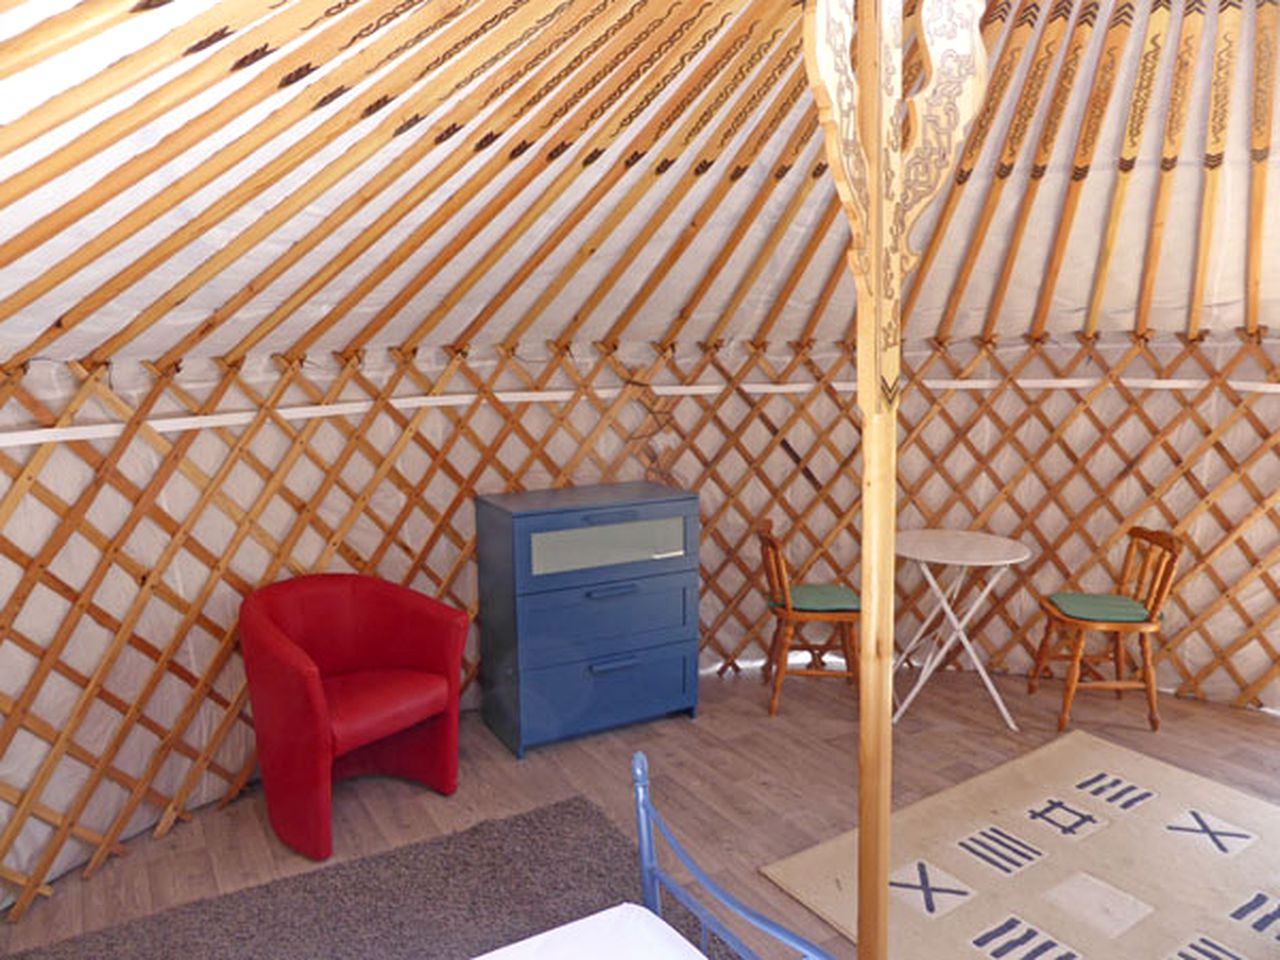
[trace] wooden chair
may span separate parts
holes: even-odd
[[[1171,591],[1175,566],[1183,543],[1170,533],[1135,527],[1130,532],[1130,539],[1116,593],[1102,594],[1059,592],[1041,600],[1041,606],[1048,619],[1028,684],[1029,693],[1034,693],[1050,659],[1069,661],[1063,704],[1059,720],[1059,731],[1067,729],[1073,699],[1078,688],[1114,690],[1118,699],[1126,689],[1145,689],[1151,728],[1157,731],[1160,723],[1150,638],[1160,630],[1161,610]],[[1090,630],[1109,634],[1108,650],[1097,654],[1085,654],[1085,634]],[[1137,677],[1128,678],[1129,654],[1124,642],[1129,634],[1137,634],[1140,652]],[[1052,637],[1055,629],[1075,631],[1068,653],[1056,653]],[[1106,681],[1094,664],[1113,662],[1116,679]],[[1084,669],[1099,679],[1081,682],[1081,674]]]
[[[792,584],[779,541],[773,536],[771,520],[764,520],[758,531],[768,588],[769,605],[776,618],[776,625],[763,677],[767,684],[772,677],[773,686],[768,715],[776,716],[783,681],[786,675],[843,677],[852,685],[858,681],[854,627],[860,614],[860,598],[851,588],[836,584]],[[823,644],[811,643],[799,635],[799,630],[805,623],[829,623],[835,628],[830,638]],[[788,667],[788,656],[793,649],[810,653],[810,665],[804,669]],[[823,655],[837,651],[844,654],[845,670],[828,669],[823,664]]]

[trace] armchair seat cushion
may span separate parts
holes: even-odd
[[[1097,594],[1058,592],[1049,597],[1050,603],[1066,616],[1078,620],[1118,623],[1143,623],[1148,621],[1150,616],[1145,606],[1133,598],[1115,594]]]
[[[323,678],[322,683],[329,710],[329,721],[333,737],[334,755],[340,755],[398,732],[444,711],[448,704],[449,692],[447,679],[441,675],[406,669],[370,669]]]

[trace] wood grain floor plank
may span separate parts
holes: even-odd
[[[678,716],[533,750],[518,761],[487,731],[477,711],[467,712],[462,721],[460,787],[454,797],[441,797],[414,785],[379,777],[341,783],[335,788],[335,862],[429,839],[582,793],[595,803],[626,833],[635,831],[628,764],[633,751],[644,748],[650,758],[655,799],[672,828],[713,876],[746,902],[782,920],[843,959],[856,955],[853,947],[758,873],[758,867],[848,829],[856,822],[856,691],[843,684],[799,678],[786,682],[779,717],[766,717],[767,690],[756,675],[703,679],[698,718]],[[55,896],[34,906],[22,923],[0,929],[0,952],[22,950],[188,901],[248,887],[319,866],[285,849],[269,831],[261,788],[256,786],[224,810],[204,809],[159,841],[144,833],[128,842],[129,855],[114,861],[86,883],[75,872],[55,882]],[[1030,698],[1020,677],[997,677],[996,682],[1023,730],[1008,731],[973,675],[948,671],[933,678],[895,730],[894,806],[902,807],[1053,741],[1062,685],[1051,681]],[[1072,726],[1280,804],[1280,720],[1258,712],[1162,697],[1163,728],[1150,733],[1141,697],[1080,696],[1075,705]]]

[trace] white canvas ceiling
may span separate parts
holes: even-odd
[[[194,2],[140,10],[121,3],[50,4],[40,0],[0,11],[0,59],[24,53],[44,26],[114,7],[106,26],[0,80],[0,353],[13,358],[161,359],[460,343],[737,338],[844,340],[850,337],[854,290],[840,263],[849,228],[835,209],[799,53],[798,8],[784,3],[512,2],[455,5],[443,0],[304,3]],[[1019,336],[1030,331],[1050,249],[1061,243],[1064,263],[1040,334],[1081,331],[1116,184],[1119,150],[1153,7],[1132,6],[1127,40],[1069,235],[1055,238],[1078,137],[1117,10],[1087,4],[991,8],[992,38],[1023,30],[1025,43],[974,170],[965,183],[907,326],[909,336]],[[1205,257],[1202,331],[1244,327],[1248,243],[1261,241],[1260,323],[1280,314],[1280,275],[1273,252],[1280,243],[1279,153],[1250,158],[1250,132],[1266,99],[1256,96],[1255,3],[1237,9],[1238,29],[1219,31],[1219,10],[1192,4],[1169,12],[1153,97],[1122,210],[1096,329],[1185,332],[1197,260]],[[1176,165],[1162,171],[1170,87],[1185,17],[1201,36]],[[1016,248],[1011,239],[1059,81],[1070,93]],[[1206,203],[1206,142],[1216,84],[1227,92],[1226,145],[1211,203]],[[1170,193],[1148,305],[1139,317],[1142,267],[1160,177]],[[1007,296],[996,314],[988,309],[1002,264],[1011,257]],[[976,237],[982,240],[963,291],[955,283]],[[1261,210],[1250,213],[1252,183],[1270,179]],[[230,32],[197,52],[181,53],[223,27]],[[1214,224],[1207,253],[1199,251],[1202,218]],[[1018,147],[1013,167],[996,173],[1011,142]],[[1063,67],[1084,29],[1083,59]],[[1224,43],[1235,55],[1224,73]]]

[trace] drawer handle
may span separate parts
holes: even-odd
[[[633,657],[628,659],[599,664],[591,664],[589,668],[590,673],[598,675],[613,673],[632,668],[639,665],[640,659]]]
[[[588,513],[582,516],[583,522],[588,525],[602,525],[620,523],[635,520],[638,515],[636,510],[629,509],[613,511]]]
[[[638,583],[630,582],[587,590],[584,595],[589,599],[605,599],[636,593],[640,588]]]
[[[685,552],[683,548],[676,549],[662,552],[652,553],[650,559],[655,561],[659,560],[670,559],[684,556]]]

